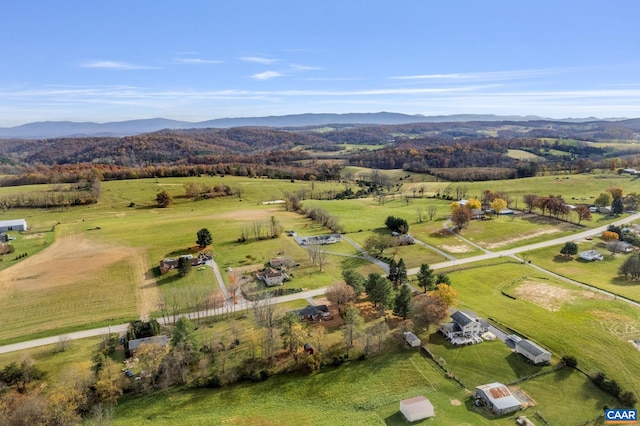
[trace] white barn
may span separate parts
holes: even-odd
[[[14,220],[10,220],[0,221],[0,232],[15,231],[27,231],[27,224],[25,219],[16,219]]]
[[[535,364],[546,363],[550,362],[551,357],[551,353],[545,349],[536,344],[536,343],[526,339],[524,339],[515,343],[515,352],[524,356]]]
[[[416,397],[400,401],[400,411],[405,417],[407,421],[412,422],[435,416],[433,404],[424,396],[418,396]]]
[[[520,402],[516,397],[512,395],[509,389],[503,384],[495,382],[490,384],[482,385],[476,387],[476,391],[475,398],[482,401],[486,405],[490,407],[494,414],[501,415],[513,412],[521,409],[522,407]]]

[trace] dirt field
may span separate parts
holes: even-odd
[[[239,210],[231,212],[223,213],[215,215],[216,218],[223,219],[248,220],[253,220],[269,218],[272,216],[281,215],[283,214],[282,208],[274,208],[272,209],[265,209]]]
[[[471,252],[475,249],[465,244],[460,244],[458,245],[441,245],[440,248],[450,253],[466,253]]]
[[[138,294],[139,308],[140,315],[147,315],[156,308],[158,297],[157,289],[153,277],[145,275],[148,268],[145,260],[141,254],[130,248],[89,239],[79,234],[60,238],[45,250],[3,271],[0,275],[0,289],[7,290],[18,288],[23,291],[37,291],[44,288],[61,287],[82,281],[92,281],[98,272],[115,263],[126,259],[131,261],[135,269],[135,274],[131,279],[135,280]]]
[[[523,234],[506,239],[493,243],[479,243],[484,246],[489,250],[498,248],[506,246],[516,242],[533,238],[544,235],[555,233],[562,231],[559,229],[548,229],[546,230],[540,230],[535,232]]]
[[[590,299],[609,299],[606,295],[583,290],[572,290],[554,286],[544,283],[528,280],[524,280],[514,291],[515,297],[532,302],[550,311],[558,311],[564,303],[571,302],[579,298]]]

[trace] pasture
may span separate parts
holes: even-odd
[[[459,292],[459,307],[476,312],[478,316],[489,319],[535,341],[549,350],[558,358],[564,355],[575,355],[581,367],[591,373],[606,371],[609,376],[616,379],[624,389],[640,389],[640,367],[637,350],[627,340],[640,337],[640,329],[635,325],[640,323],[640,310],[627,304],[590,291],[556,281],[525,264],[508,264],[492,266],[481,266],[449,273],[455,289]],[[531,287],[531,282],[545,285]],[[501,291],[511,295],[514,299],[504,296]],[[559,291],[550,292],[550,287]],[[524,285],[524,290],[518,291]]]

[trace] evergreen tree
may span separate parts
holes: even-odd
[[[211,244],[213,240],[212,241],[212,236],[210,232],[207,228],[201,228],[197,233],[197,239],[196,243],[197,243],[200,249],[202,249]]]
[[[191,261],[192,260],[185,257],[180,257],[178,260],[178,268],[180,276],[184,276],[188,275],[191,271],[192,266]]]
[[[433,290],[435,287],[435,281],[433,273],[434,271],[430,268],[428,264],[422,264],[418,273],[417,274],[418,283],[421,288],[423,288],[424,292],[428,290]]]
[[[410,305],[412,297],[411,291],[409,287],[404,284],[395,298],[394,308],[393,313],[398,316],[402,317],[405,321],[410,312]]]
[[[395,283],[396,287],[405,283],[408,282],[407,271],[407,269],[404,261],[402,257],[398,263],[398,267],[396,279]]]
[[[394,261],[396,260],[392,259],[389,264],[389,272],[387,277],[392,283],[396,284],[397,280],[398,270],[398,264]]]
[[[342,272],[342,276],[346,284],[350,286],[354,289],[355,295],[358,298],[365,290],[365,286],[366,280],[364,276],[352,269],[347,269]]]

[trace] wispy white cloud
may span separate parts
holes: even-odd
[[[118,70],[131,70],[154,69],[158,69],[158,67],[149,66],[133,64],[125,62],[113,61],[89,61],[80,65],[84,68],[96,68]]]
[[[539,69],[535,70],[492,71],[486,72],[456,73],[440,74],[425,74],[415,75],[395,76],[389,77],[389,79],[398,80],[471,80],[480,81],[503,80],[507,80],[527,78],[537,77],[554,73],[560,72],[559,70]]]
[[[252,77],[253,79],[262,80],[267,80],[279,77],[285,76],[285,74],[275,71],[266,71],[266,72],[254,74]]]
[[[179,63],[188,64],[216,64],[223,63],[223,61],[219,60],[206,59],[198,58],[176,58],[175,61]]]
[[[296,64],[292,64],[290,65],[291,69],[292,69],[296,71],[307,71],[320,70],[323,68],[312,66],[300,65]]]
[[[280,61],[277,59],[264,57],[252,56],[246,56],[239,58],[239,59],[246,62],[250,62],[264,64],[266,65],[274,63]]]

